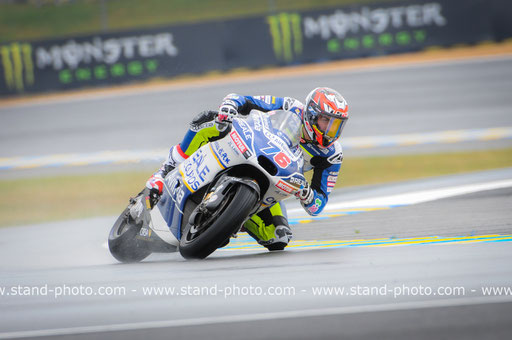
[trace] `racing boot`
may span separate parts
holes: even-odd
[[[269,251],[282,250],[287,246],[292,238],[292,232],[284,215],[282,212],[280,204],[278,203],[271,207],[260,212],[254,215],[244,224],[243,229],[261,245],[267,248]]]
[[[292,238],[292,233],[290,227],[286,225],[280,225],[276,226],[272,225],[267,225],[260,223],[253,223],[256,221],[252,218],[244,224],[244,228],[247,233],[252,237],[261,245],[265,247],[270,251],[283,250],[289,243]]]
[[[146,187],[153,193],[159,197],[163,191],[163,181],[167,174],[176,168],[179,164],[185,160],[178,151],[179,144],[171,147],[167,160],[162,164],[161,168],[150,177],[146,183]]]
[[[166,175],[175,168],[175,166],[165,163],[163,163],[160,169],[151,176],[146,183],[146,187],[151,190],[152,193],[154,193],[159,196],[162,194],[163,190],[163,182]]]
[[[146,186],[150,191],[150,204],[152,209],[158,202],[163,192],[164,182],[166,175],[178,166],[185,158],[182,157],[177,150],[178,145],[171,147],[167,160],[163,162],[163,163],[159,170],[152,175],[146,182]],[[139,218],[142,210],[143,198],[142,191],[136,198],[132,198],[131,201],[132,206],[130,209],[130,215],[135,220]]]
[[[275,227],[275,229],[274,233],[276,237],[272,240],[273,242],[264,246],[270,251],[283,250],[288,244],[292,238],[292,233],[291,228],[287,225],[279,225]]]

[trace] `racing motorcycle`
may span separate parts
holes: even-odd
[[[266,113],[254,110],[248,116],[232,119],[230,132],[222,139],[210,142],[200,148],[165,177],[162,196],[158,197],[145,187],[135,198],[130,198],[130,203],[116,221],[110,232],[108,243],[111,254],[120,262],[139,262],[152,253],[179,251],[185,259],[204,259],[217,249],[225,246],[242,228],[244,223],[254,214],[294,194],[304,186],[303,166],[304,162],[299,145],[301,130],[301,121],[296,113],[279,110]]]

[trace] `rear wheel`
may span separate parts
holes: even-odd
[[[184,258],[191,259],[204,259],[218,248],[224,246],[234,232],[240,227],[256,204],[258,200],[258,194],[252,189],[245,185],[239,185],[232,188],[218,208],[214,211],[203,211],[199,210],[193,226],[187,222],[180,240],[179,251]]]
[[[141,229],[141,225],[136,225],[130,222],[129,213],[129,206],[123,212],[116,221],[110,232],[108,242],[110,252],[118,261],[126,263],[139,262],[151,254],[151,252],[140,243],[136,238]]]

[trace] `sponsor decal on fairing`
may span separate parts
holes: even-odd
[[[230,136],[235,145],[242,155],[247,159],[251,157],[252,155],[248,148],[242,140],[241,138],[236,131],[234,131],[230,133]]]
[[[275,186],[285,192],[289,194],[293,194],[297,189],[296,189],[288,184],[281,180],[279,180],[276,184]]]
[[[189,159],[191,160],[183,163],[180,167],[180,171],[185,179],[184,182],[190,191],[194,192],[200,188],[201,184],[205,182],[206,176],[210,171],[207,164],[203,164],[205,159],[205,155],[202,149],[198,149]]]
[[[231,161],[227,153],[217,142],[210,143],[211,147],[212,145],[212,150],[217,158],[221,163],[222,167],[226,168],[227,166]]]

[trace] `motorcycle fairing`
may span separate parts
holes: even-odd
[[[253,112],[247,120],[237,119],[233,121],[231,132],[225,138],[205,144],[165,177],[163,193],[157,205],[163,219],[174,236],[180,241],[181,235],[182,219],[187,201],[191,195],[212,182],[217,174],[227,168],[241,164],[251,164],[261,171],[265,171],[258,163],[258,156],[264,156],[275,161],[276,154],[287,161],[276,164],[279,172],[271,180],[269,188],[261,199],[261,205],[258,211],[263,209],[289,196],[299,190],[304,180],[302,173],[303,160],[301,150],[296,146],[290,146],[274,132],[268,114],[260,112]],[[256,131],[260,131],[259,137],[255,138]]]

